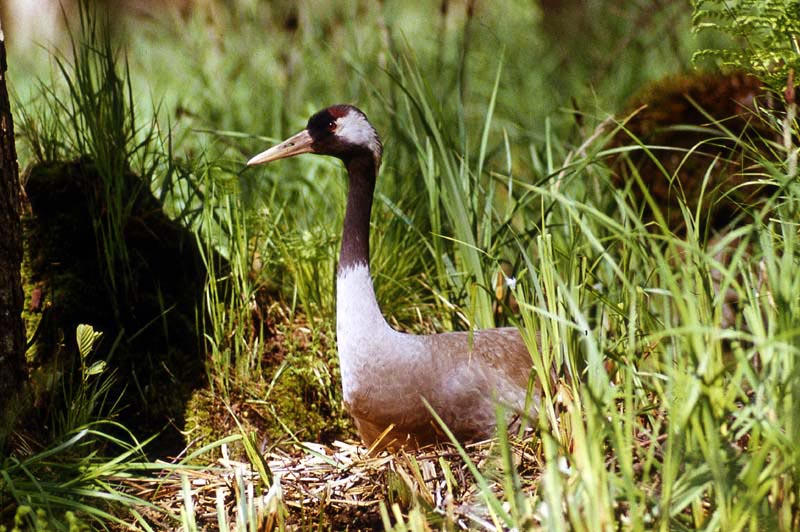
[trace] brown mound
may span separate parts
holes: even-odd
[[[758,181],[764,178],[763,170],[758,164],[757,157],[769,157],[768,141],[776,139],[776,134],[757,108],[773,107],[772,97],[757,79],[743,73],[701,73],[669,78],[650,85],[631,101],[627,115],[635,113],[613,140],[612,146],[635,146],[638,142],[653,147],[649,154],[643,150],[629,152],[615,162],[616,186],[624,186],[633,176],[630,165],[636,168],[647,190],[652,196],[670,228],[677,233],[686,228],[678,202],[683,199],[693,214],[700,205],[703,226],[718,229],[733,224],[748,207],[758,204],[775,189]],[[653,219],[653,211],[644,204],[642,188],[637,184],[631,183],[634,195],[648,218]],[[706,174],[709,179],[703,191]]]

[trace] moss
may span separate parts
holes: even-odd
[[[218,393],[213,393],[210,388],[195,391],[185,408],[185,435],[197,447],[211,443],[227,435],[239,433],[239,427],[231,416],[232,412],[246,431],[255,433],[265,448],[291,439],[293,435],[302,441],[328,442],[354,436],[354,428],[342,404],[338,359],[332,340],[332,332],[324,325],[310,326],[301,315],[290,321],[274,322],[277,316],[286,316],[285,312],[276,312],[274,303],[267,318],[269,333],[263,352],[263,370],[252,374],[247,382],[241,380],[230,383],[231,398],[227,406]],[[243,456],[243,448],[234,445],[231,451],[234,456]]]
[[[231,420],[225,420],[227,413],[224,409],[224,404],[207,388],[201,388],[193,391],[186,403],[184,432],[186,440],[193,443],[198,447],[211,443],[232,432]],[[217,458],[216,454],[212,457],[206,457],[209,464]],[[223,416],[219,417],[222,412]]]
[[[269,368],[265,375],[265,380],[269,385],[262,395],[264,406],[278,425],[287,428],[300,438],[316,441],[329,441],[354,433],[349,417],[344,410],[341,392],[341,379],[333,332],[327,325],[320,323],[313,324],[305,323],[301,315],[291,322],[278,324],[272,327],[273,332],[265,358]],[[285,434],[285,429],[271,431],[274,440]]]
[[[284,426],[301,439],[309,439],[313,441],[329,441],[350,432],[351,428],[347,415],[343,410],[339,383],[338,366],[329,354],[322,357],[316,352],[305,352],[288,355],[283,370],[277,377],[265,400],[267,408],[278,425],[269,428],[271,439],[276,440],[285,434]]]

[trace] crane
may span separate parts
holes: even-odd
[[[307,153],[332,156],[341,160],[347,170],[349,185],[336,283],[336,333],[345,407],[353,419],[363,443],[392,448],[412,448],[442,440],[443,433],[426,406],[426,401],[457,438],[464,442],[490,438],[496,430],[496,403],[505,405],[510,426],[514,427],[535,418],[539,393],[531,386],[533,366],[530,354],[517,328],[512,327],[423,335],[407,334],[393,329],[384,318],[375,295],[370,269],[369,226],[374,191],[383,153],[381,140],[364,113],[354,106],[340,103],[313,114],[304,130],[251,158],[246,164],[253,166]]]

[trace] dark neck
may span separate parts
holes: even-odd
[[[355,156],[344,161],[349,175],[349,186],[339,264],[339,272],[346,268],[361,265],[369,266],[369,242],[370,216],[376,179],[376,163],[371,155]]]

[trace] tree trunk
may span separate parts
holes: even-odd
[[[16,415],[18,393],[26,377],[25,342],[25,332],[21,314],[23,306],[23,294],[20,275],[22,255],[22,240],[20,214],[20,186],[12,118],[5,76],[7,67],[4,35],[0,24],[0,449],[4,446],[6,438]]]

